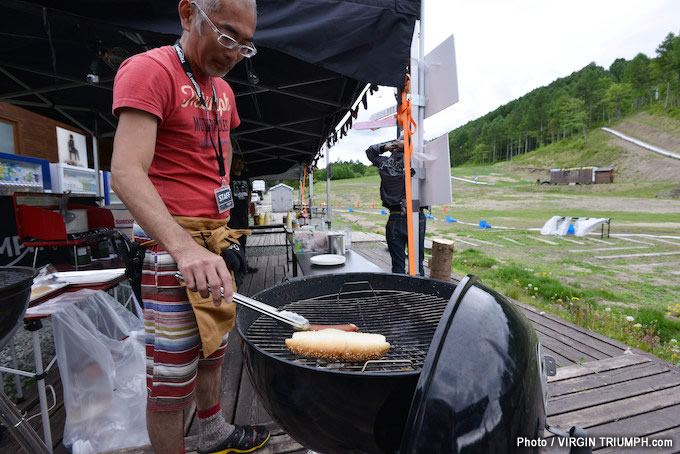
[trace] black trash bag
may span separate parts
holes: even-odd
[[[237,288],[240,287],[247,273],[247,266],[246,257],[242,247],[238,244],[234,243],[220,252],[227,266],[234,274]]]

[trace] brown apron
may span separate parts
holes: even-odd
[[[222,337],[231,331],[234,325],[236,305],[232,302],[226,303],[224,298],[219,306],[214,306],[212,296],[203,299],[199,293],[186,289],[186,293],[194,311],[202,344],[203,354],[206,358],[216,351],[222,343]],[[219,255],[222,250],[237,242],[238,238],[244,235],[250,235],[252,231],[245,229],[233,230],[226,226],[229,218],[218,220],[194,217],[172,216],[178,223],[189,232],[198,244],[205,247],[212,252]],[[156,240],[151,240],[141,245],[147,247],[157,244]],[[232,290],[237,291],[233,271],[230,270],[232,277]],[[180,282],[181,286],[185,286],[184,282]]]

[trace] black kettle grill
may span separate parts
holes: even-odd
[[[37,274],[36,269],[25,267],[0,267],[0,351],[9,342],[22,321],[30,299],[32,281]],[[31,426],[26,422],[21,414],[3,392],[0,386],[0,420],[9,430],[19,444],[27,453],[36,454],[50,452]]]
[[[468,276],[458,284],[402,275],[371,273],[349,273],[303,278],[289,281],[258,293],[255,298],[276,307],[294,311],[316,323],[332,324],[355,323],[360,331],[384,334],[392,347],[383,359],[365,364],[345,363],[326,363],[297,357],[286,350],[284,339],[292,335],[292,331],[267,318],[247,310],[240,312],[236,322],[237,333],[241,336],[245,362],[251,381],[271,416],[296,440],[308,449],[324,453],[396,453],[518,452],[517,438],[536,439],[542,435],[546,416],[545,378],[538,339],[532,327],[519,309],[500,294],[484,286],[473,276]]]

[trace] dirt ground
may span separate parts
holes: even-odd
[[[680,153],[680,128],[677,121],[669,118],[652,115],[643,112],[621,122],[614,129],[625,134],[646,142],[651,143],[658,147],[665,149],[671,152]],[[660,123],[663,123],[663,131],[659,129]]]
[[[611,143],[624,150],[625,154],[617,165],[615,178],[619,181],[623,178],[635,181],[680,181],[680,160],[668,157],[652,152],[632,143],[612,135]],[[672,152],[677,150],[665,149]]]
[[[531,190],[513,194],[508,188],[489,186],[475,185],[455,180],[451,180],[453,193],[462,197],[455,200],[453,205],[458,209],[514,211],[521,210],[536,210],[554,207],[559,211],[566,209],[585,209],[593,211],[610,211],[664,213],[680,213],[680,200],[599,196],[592,192],[606,191],[606,185],[591,185],[583,188],[575,187],[573,192],[565,194],[551,193],[551,186],[530,186]],[[575,191],[589,191],[588,195],[579,195]],[[680,179],[680,165],[677,172]],[[483,181],[488,181],[486,175]]]

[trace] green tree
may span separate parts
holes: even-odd
[[[628,63],[624,58],[617,58],[612,64],[609,68],[609,72],[613,75],[615,82],[622,82],[625,69]]]
[[[580,71],[580,75],[575,86],[575,96],[583,100],[588,109],[588,126],[592,125],[592,119],[593,109],[599,100],[597,95],[602,96],[598,91],[599,87],[599,81],[602,76],[604,71],[594,63],[591,63]]]
[[[472,158],[476,163],[483,164],[485,160],[488,153],[488,145],[483,142],[479,142],[475,147],[472,154]]]
[[[626,106],[632,95],[632,88],[630,84],[626,83],[612,83],[605,93],[605,99],[608,106],[608,110],[614,109],[616,118],[620,118],[622,115]]]
[[[624,74],[624,81],[631,84],[634,96],[637,96],[636,103],[639,109],[641,102],[645,96],[648,96],[650,105],[652,105],[651,82],[650,60],[645,54],[639,53],[636,57],[631,60],[629,64],[625,67]]]
[[[676,84],[676,105],[678,100],[680,87],[680,36],[676,36],[670,32],[659,45],[656,50],[658,57],[660,70],[664,75],[666,79],[666,94],[664,106],[664,110],[667,110],[670,98],[670,94],[672,89],[672,85]],[[677,79],[674,78],[677,74]]]

